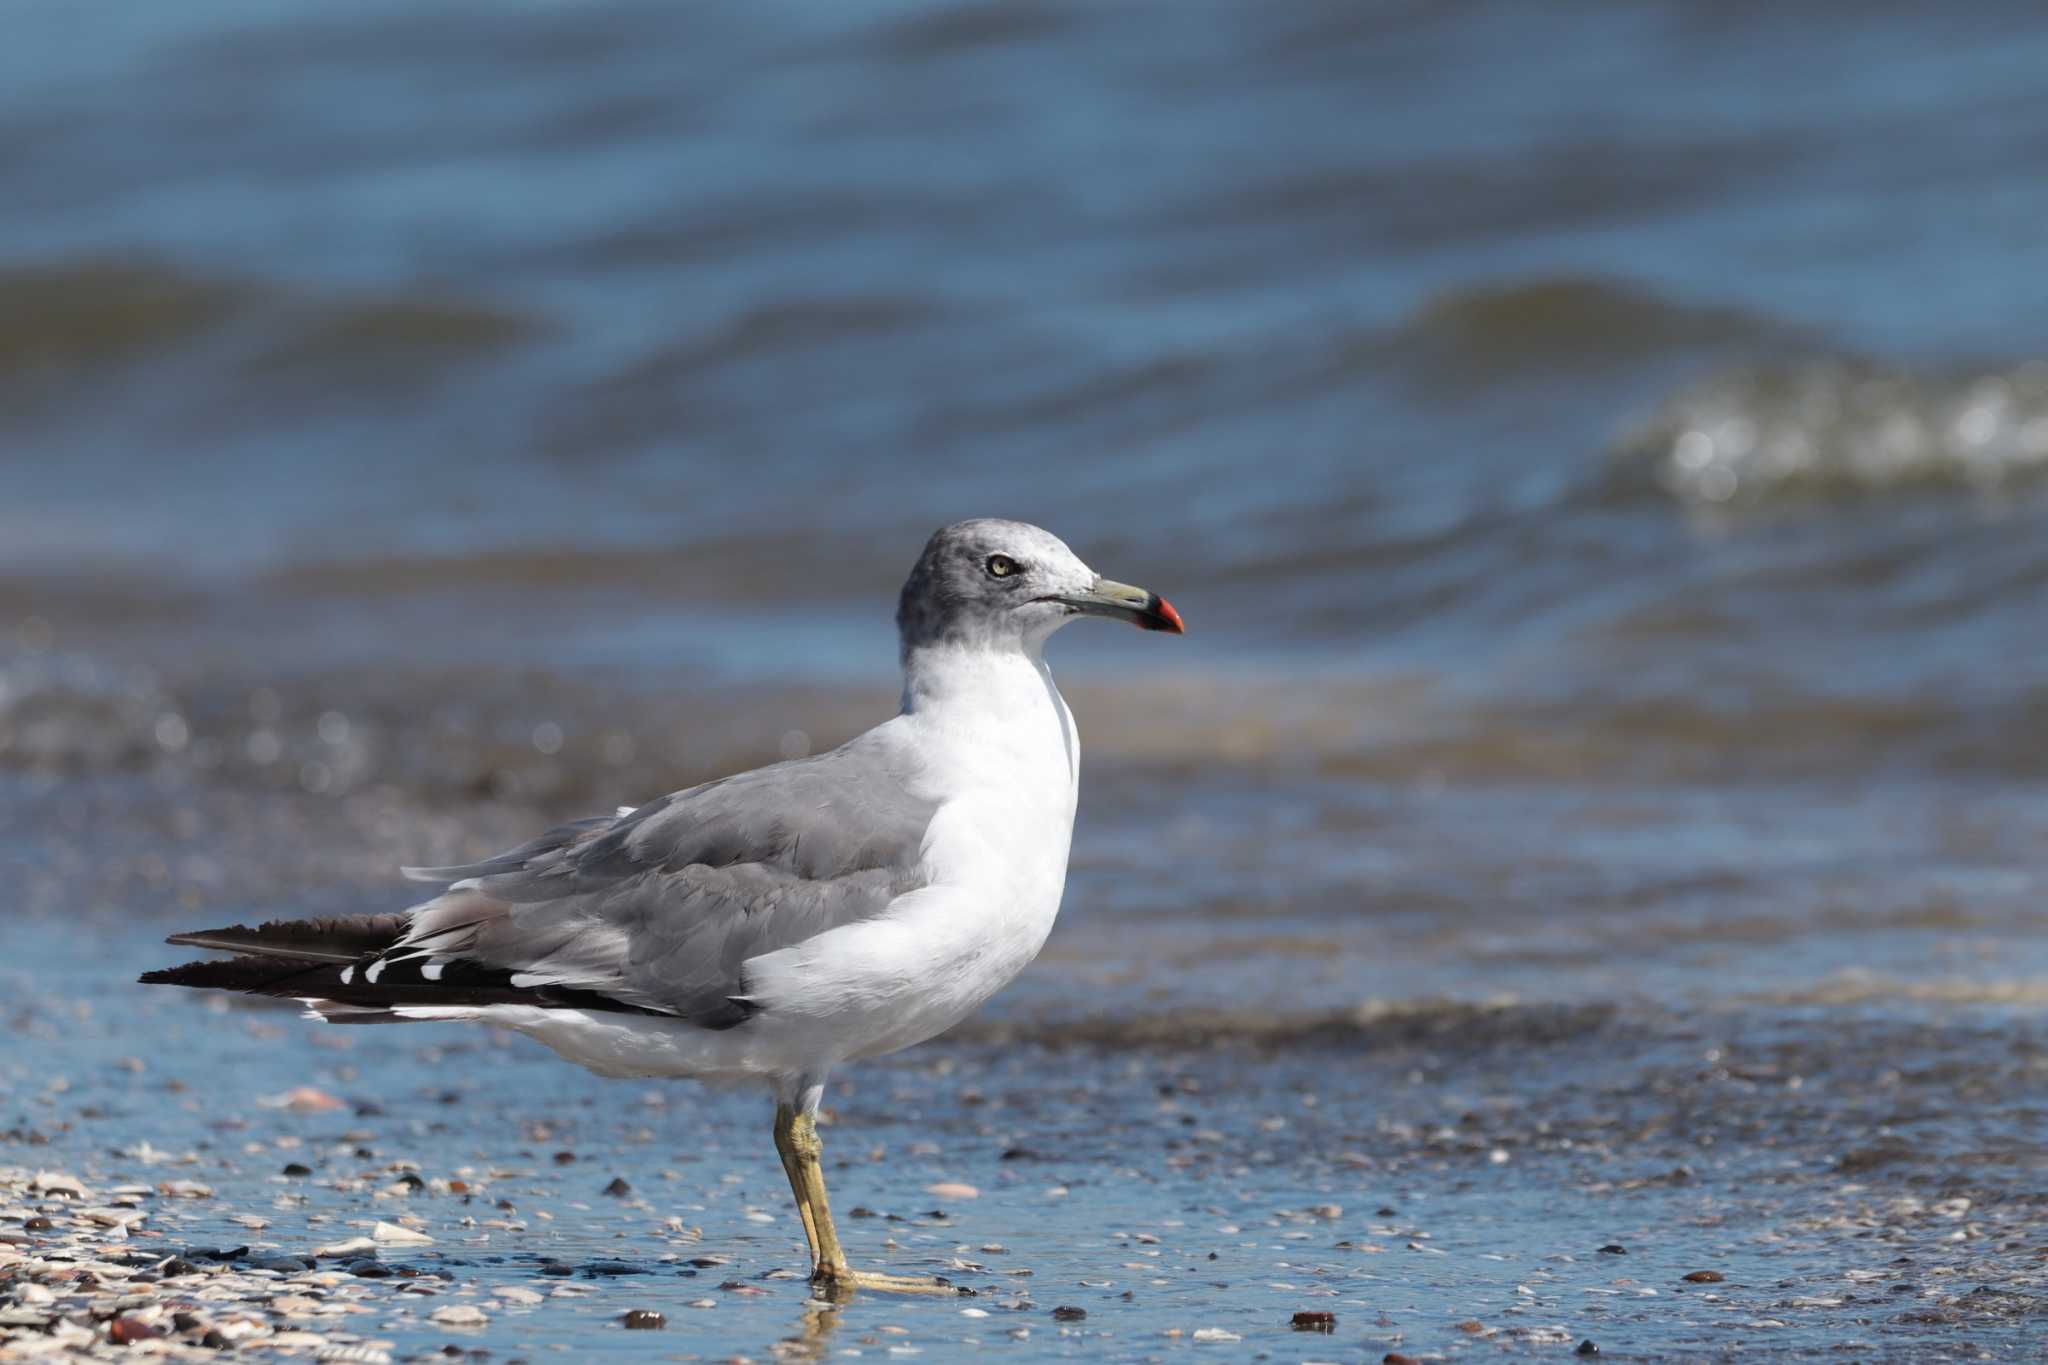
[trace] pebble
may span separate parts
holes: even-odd
[[[1335,1314],[1327,1311],[1306,1310],[1294,1312],[1291,1319],[1291,1327],[1297,1331],[1310,1331],[1327,1333],[1334,1332],[1337,1320]]]
[[[317,1249],[314,1254],[318,1257],[357,1257],[364,1253],[374,1254],[378,1248],[377,1243],[368,1237],[356,1237],[347,1240],[323,1246]]]
[[[1583,1339],[1575,1349],[1575,1354],[1582,1356],[1594,1356],[1600,1353],[1599,1347],[1590,1339]]]
[[[488,1322],[488,1315],[472,1304],[453,1304],[434,1309],[429,1315],[429,1320],[443,1326],[479,1326]]]
[[[655,1310],[638,1309],[626,1311],[623,1316],[623,1323],[627,1330],[651,1330],[664,1328],[666,1324],[666,1316]]]
[[[390,1245],[421,1245],[430,1244],[434,1241],[432,1237],[407,1227],[394,1223],[379,1221],[373,1227],[371,1236],[375,1243]]]
[[[529,1306],[543,1303],[545,1296],[534,1290],[521,1286],[505,1286],[493,1291],[495,1296],[510,1303]]]
[[[1055,1307],[1052,1311],[1051,1315],[1055,1321],[1079,1321],[1087,1318],[1087,1310],[1078,1307],[1065,1305]]]
[[[924,1187],[924,1192],[935,1197],[950,1199],[973,1199],[979,1197],[980,1192],[977,1186],[960,1182],[938,1182]]]
[[[1220,1328],[1198,1328],[1192,1334],[1192,1340],[1199,1343],[1224,1343],[1242,1341],[1241,1335]]]
[[[1712,1270],[1700,1270],[1683,1275],[1683,1281],[1691,1283],[1719,1283],[1725,1281],[1725,1276],[1720,1272]]]
[[[109,1328],[109,1339],[117,1344],[127,1345],[164,1336],[162,1329],[138,1317],[124,1315],[113,1320]]]

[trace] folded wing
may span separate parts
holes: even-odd
[[[409,877],[450,883],[444,892],[405,915],[281,923],[177,935],[170,942],[237,952],[239,957],[148,974],[143,980],[300,998],[337,1022],[377,1022],[509,1004],[660,1014],[708,1028],[733,1028],[757,1011],[745,981],[747,960],[884,912],[896,897],[923,884],[922,842],[936,805],[911,794],[910,779],[872,735],[826,754],[744,773],[661,798],[620,815],[572,822],[497,857],[462,866],[405,870]]]

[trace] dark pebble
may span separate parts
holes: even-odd
[[[627,1311],[623,1316],[623,1323],[627,1330],[651,1330],[664,1328],[667,1320],[662,1312],[641,1309]]]
[[[156,1338],[165,1334],[160,1329],[151,1324],[135,1318],[123,1316],[114,1320],[109,1327],[109,1339],[116,1344],[125,1345]]]
[[[1382,1365],[1420,1365],[1415,1358],[1397,1352],[1391,1352],[1382,1357]]]
[[[226,1351],[231,1347],[232,1343],[226,1336],[216,1329],[210,1329],[200,1338],[200,1344],[206,1348],[218,1351]]]
[[[353,1106],[354,1117],[363,1118],[381,1117],[385,1115],[385,1109],[374,1101],[358,1101]]]
[[[242,1260],[249,1255],[250,1248],[245,1245],[223,1248],[199,1248],[187,1249],[183,1254],[189,1259],[202,1259],[226,1262]]]
[[[854,1218],[872,1218],[877,1216],[874,1210],[861,1206],[854,1206],[847,1216]]]
[[[1384,1218],[1397,1216],[1397,1210],[1390,1206],[1381,1206],[1376,1211],[1376,1216]]]
[[[424,1188],[426,1183],[418,1174],[409,1171],[398,1174],[397,1181],[407,1187],[409,1191],[416,1192]]]
[[[369,1258],[349,1262],[345,1268],[350,1274],[364,1278],[389,1278],[393,1273],[392,1268],[374,1259]]]
[[[190,1260],[175,1256],[165,1260],[158,1268],[158,1273],[167,1277],[190,1275],[200,1273],[200,1267]]]
[[[621,1177],[615,1177],[603,1188],[602,1193],[608,1196],[623,1198],[631,1193],[632,1188],[628,1182]]]
[[[1625,1247],[1619,1244],[1606,1244],[1597,1249],[1599,1254],[1616,1255],[1627,1255]]]
[[[312,1168],[302,1163],[292,1162],[284,1166],[282,1174],[287,1177],[307,1177],[313,1174]]]
[[[649,1273],[646,1268],[632,1263],[614,1260],[601,1260],[588,1263],[582,1269],[592,1277],[604,1276],[637,1275]]]
[[[550,1263],[540,1267],[540,1273],[547,1276],[564,1277],[574,1275],[574,1267],[560,1263]]]
[[[1575,1354],[1582,1356],[1594,1356],[1600,1353],[1599,1347],[1590,1339],[1584,1339],[1576,1349]]]
[[[707,1257],[701,1256],[689,1259],[688,1265],[701,1269],[707,1269],[722,1265],[726,1263],[723,1259],[715,1257]]]
[[[1334,1313],[1326,1311],[1297,1311],[1292,1315],[1291,1325],[1294,1330],[1328,1333],[1334,1332],[1337,1320]]]
[[[1037,1160],[1041,1159],[1039,1153],[1031,1149],[1020,1147],[1012,1147],[1002,1151],[1000,1159],[1004,1161]]]
[[[1724,1281],[1725,1277],[1721,1272],[1710,1270],[1700,1270],[1683,1275],[1683,1281],[1690,1283],[1719,1283]]]
[[[563,1150],[554,1153],[552,1159],[555,1164],[564,1166],[575,1163],[577,1159],[576,1154],[572,1151]]]
[[[286,1255],[262,1255],[249,1258],[247,1264],[249,1268],[276,1271],[292,1275],[315,1267],[315,1262],[308,1258]]]
[[[185,1311],[179,1311],[172,1314],[173,1325],[180,1331],[194,1331],[203,1325],[204,1319],[194,1313]]]
[[[1087,1316],[1086,1310],[1078,1307],[1070,1306],[1058,1306],[1053,1309],[1051,1315],[1055,1321],[1077,1321],[1084,1320]]]
[[[45,1232],[53,1230],[55,1225],[52,1220],[45,1216],[35,1215],[26,1219],[23,1224],[24,1230],[30,1232]]]

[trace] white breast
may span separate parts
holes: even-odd
[[[827,1035],[839,1060],[880,1054],[921,1042],[960,1021],[1016,976],[1035,957],[1053,925],[1064,887],[1078,779],[1078,741],[1071,715],[1041,659],[1013,651],[951,660],[941,687],[912,701],[897,720],[920,762],[923,787],[941,803],[925,835],[923,857],[930,884],[897,899],[883,917],[838,929],[746,963],[751,995],[768,1007],[755,1024],[789,1031],[792,1050],[814,1050]]]

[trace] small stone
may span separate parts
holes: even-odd
[[[961,1182],[944,1181],[929,1185],[924,1188],[925,1193],[944,1199],[970,1199],[979,1198],[980,1190],[975,1186]]]
[[[167,1197],[202,1199],[212,1197],[214,1193],[213,1188],[200,1182],[187,1180],[171,1180],[158,1183],[156,1187],[158,1194]]]
[[[493,1291],[495,1296],[513,1304],[531,1306],[544,1302],[544,1296],[535,1290],[521,1286],[506,1286]]]
[[[1607,1244],[1598,1248],[1598,1254],[1615,1255],[1626,1255],[1626,1248],[1619,1244]]]
[[[1416,1359],[1407,1355],[1396,1352],[1390,1352],[1382,1357],[1382,1365],[1421,1365]]]
[[[1334,1332],[1337,1320],[1334,1312],[1306,1310],[1294,1312],[1291,1319],[1291,1325],[1294,1330],[1328,1333]]]
[[[1600,1353],[1598,1345],[1590,1339],[1583,1339],[1576,1349],[1575,1354],[1582,1356],[1594,1356]]]
[[[701,1298],[689,1302],[686,1306],[693,1309],[715,1309],[718,1305],[717,1300],[710,1298]]]
[[[623,1316],[623,1323],[627,1330],[652,1330],[664,1328],[666,1324],[665,1315],[655,1310],[638,1309],[627,1311]]]
[[[357,1237],[320,1247],[316,1250],[315,1255],[322,1258],[336,1257],[359,1258],[363,1253],[375,1254],[377,1250],[377,1242],[365,1237]]]
[[[283,1167],[282,1174],[287,1177],[307,1177],[313,1174],[312,1168],[302,1163],[290,1162]]]
[[[49,1171],[37,1171],[30,1182],[30,1188],[33,1192],[47,1196],[58,1196],[79,1200],[89,1198],[89,1192],[82,1182],[67,1174]]]
[[[1051,1316],[1056,1321],[1078,1321],[1086,1319],[1087,1311],[1083,1308],[1072,1306],[1057,1306],[1052,1311]]]
[[[54,1230],[54,1222],[46,1216],[36,1215],[25,1219],[22,1226],[26,1232],[46,1232]]]
[[[632,1188],[628,1182],[621,1177],[616,1177],[603,1188],[602,1193],[608,1196],[622,1198],[631,1194]]]
[[[389,1245],[416,1245],[431,1244],[434,1239],[428,1235],[395,1223],[378,1221],[372,1229],[373,1242]]]
[[[109,1327],[109,1339],[116,1344],[127,1345],[164,1336],[163,1330],[134,1316],[122,1316],[114,1320]]]
[[[367,1258],[349,1262],[345,1269],[352,1275],[362,1278],[389,1278],[393,1273],[392,1268],[373,1258]]]
[[[312,1263],[302,1257],[272,1254],[251,1257],[246,1263],[251,1269],[268,1270],[286,1274],[297,1274],[313,1267]]]
[[[330,1111],[346,1107],[343,1101],[332,1095],[311,1086],[300,1086],[276,1096],[266,1097],[258,1102],[267,1107],[282,1108],[301,1113]]]
[[[1199,1328],[1192,1333],[1192,1340],[1199,1343],[1224,1343],[1241,1341],[1242,1337],[1238,1334],[1217,1328]]]
[[[434,1310],[429,1316],[430,1321],[445,1326],[479,1326],[488,1322],[488,1316],[479,1308],[470,1304],[451,1304]]]
[[[1456,1329],[1469,1335],[1483,1335],[1487,1330],[1483,1323],[1476,1320],[1465,1320],[1455,1324]]]
[[[1710,1270],[1701,1270],[1686,1274],[1682,1277],[1685,1282],[1692,1283],[1719,1283],[1724,1281],[1725,1277],[1721,1272]]]

